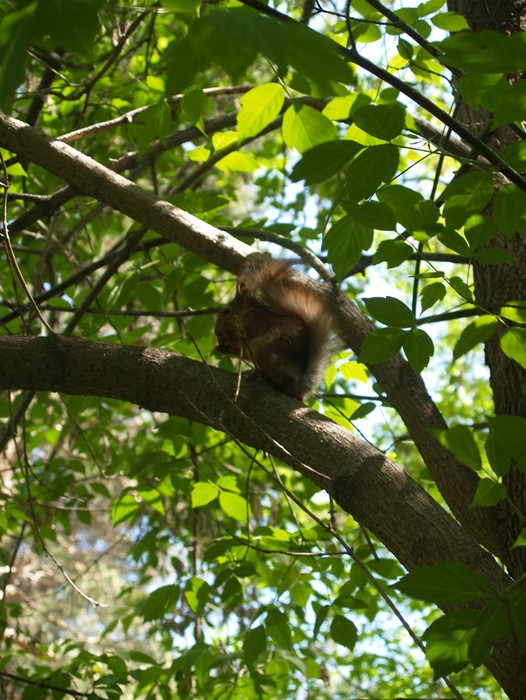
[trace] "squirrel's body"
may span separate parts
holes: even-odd
[[[216,323],[217,351],[227,354],[236,355],[252,362],[257,372],[278,389],[301,400],[305,398],[321,380],[326,364],[334,350],[334,344],[331,336],[332,320],[327,301],[322,293],[304,283],[289,262],[271,259],[261,255],[250,257],[239,274],[235,298],[223,311]]]

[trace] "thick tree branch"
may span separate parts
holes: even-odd
[[[113,172],[66,144],[50,140],[22,122],[0,114],[0,145],[28,158],[42,167],[60,176],[81,193],[88,194],[157,231],[169,240],[232,272],[236,272],[243,259],[254,251],[251,247],[180,209],[144,191],[127,179]],[[415,374],[408,363],[399,356],[388,362],[369,367],[394,407],[399,413],[444,497],[454,514],[478,540],[492,552],[505,559],[507,552],[499,525],[502,510],[470,507],[478,482],[478,476],[455,459],[451,453],[440,445],[430,432],[448,427],[428,393],[421,377]],[[366,337],[375,329],[372,323],[347,296],[334,288],[331,301],[339,322],[339,332],[345,344],[358,354]]]
[[[243,381],[239,401],[233,401],[237,376],[166,351],[92,342],[79,339],[56,336],[52,337],[0,337],[0,388],[52,391],[117,399],[134,403],[144,408],[185,417],[225,432],[237,440],[275,455],[330,493],[339,505],[378,537],[408,569],[453,560],[463,562],[489,579],[496,594],[507,587],[510,581],[491,556],[471,539],[457,522],[415,482],[377,449],[316,412],[272,389],[262,381]],[[502,684],[525,687],[523,652],[515,641],[506,638],[498,644],[489,665]]]
[[[0,114],[0,145],[58,175],[81,194],[89,195],[125,214],[174,242],[220,266],[235,272],[245,256],[253,251],[249,246],[169,203],[143,190],[128,180],[64,143],[50,140],[21,121]]]
[[[344,509],[376,534],[408,568],[436,563],[445,559],[459,559],[493,576],[496,588],[509,582],[492,560],[424,490],[373,446],[304,405],[272,389],[262,380],[242,380],[242,392],[237,402],[233,400],[237,376],[177,354],[150,348],[115,345],[62,336],[38,337],[0,337],[0,360],[3,370],[0,376],[0,389],[45,390],[126,400],[147,409],[181,416],[209,425],[259,449],[272,453],[303,473],[319,486],[331,493]],[[426,527],[430,522],[436,522],[437,528]]]

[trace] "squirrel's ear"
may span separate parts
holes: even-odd
[[[244,281],[240,280],[238,280],[236,288],[237,292],[238,295],[243,297],[244,296],[248,296],[250,292],[248,285]]]

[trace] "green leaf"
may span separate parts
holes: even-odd
[[[0,28],[0,110],[10,113],[17,87],[23,82],[28,58],[27,49],[36,32],[36,24],[33,17],[37,9],[37,2],[33,2],[22,8],[5,14],[1,17]]]
[[[511,143],[503,148],[503,149],[499,151],[499,156],[505,160],[509,165],[519,171],[526,171],[526,140],[522,140]]]
[[[99,11],[103,4],[104,0],[46,0],[39,0],[39,6],[34,18],[40,35],[49,35],[55,45],[88,58],[93,55],[94,43],[95,38],[100,29]]]
[[[432,340],[426,332],[418,328],[412,328],[405,334],[402,346],[409,362],[414,371],[418,373],[425,369],[434,353],[434,345]]]
[[[459,82],[459,91],[461,95],[467,103],[474,107],[479,106],[485,106],[489,109],[488,102],[494,103],[494,93],[502,88],[505,89],[509,82],[500,74],[488,74],[474,73],[463,76]]]
[[[335,615],[331,624],[330,631],[330,636],[333,641],[351,650],[354,648],[358,638],[358,632],[355,624],[351,621],[341,615]]]
[[[393,211],[398,222],[408,230],[413,231],[425,230],[435,225],[438,219],[440,213],[438,208],[434,202],[424,200],[423,196],[419,193],[411,189],[401,185],[393,184],[380,189],[377,194],[379,200],[389,205]]]
[[[493,432],[490,430],[484,445],[487,459],[492,470],[496,476],[501,477],[506,475],[510,470],[512,462],[512,458],[502,450],[500,448]]]
[[[348,270],[360,260],[363,251],[368,249],[372,245],[374,234],[373,230],[358,223],[347,215],[335,222],[324,237],[324,247],[328,252],[328,261],[332,266],[337,277],[343,279]]]
[[[506,611],[509,615],[510,624],[512,633],[519,641],[523,648],[526,648],[526,596],[523,590],[512,589],[508,593],[505,599]]]
[[[363,299],[368,311],[374,319],[387,326],[398,328],[414,327],[416,319],[412,310],[403,302],[393,297],[371,297]]]
[[[442,228],[437,236],[438,240],[446,247],[462,256],[468,257],[470,254],[470,248],[465,238],[455,231],[449,228]]]
[[[524,460],[526,455],[526,419],[518,416],[506,415],[501,415],[488,418],[491,433],[494,437],[497,449],[504,454],[506,454],[516,460]]]
[[[426,644],[426,656],[434,672],[434,679],[458,672],[470,664],[469,654],[470,644],[485,613],[481,611],[469,610],[461,610],[453,612],[449,612],[433,622],[425,632],[423,638]]]
[[[267,612],[266,625],[267,632],[271,637],[278,647],[282,647],[288,649],[291,645],[291,630],[287,616],[281,611],[274,607],[270,607]]]
[[[434,26],[449,32],[456,32],[469,29],[469,26],[465,17],[454,12],[442,12],[433,17],[431,20]]]
[[[132,520],[138,512],[141,506],[137,497],[131,493],[124,493],[113,502],[112,507],[112,521],[115,526],[127,520]]]
[[[464,235],[469,244],[472,253],[482,246],[486,245],[494,239],[497,231],[494,221],[488,216],[479,214],[471,217],[467,220],[464,226]]]
[[[358,143],[348,140],[337,140],[320,144],[305,152],[302,157],[294,166],[291,173],[291,179],[294,181],[305,180],[306,184],[313,184],[321,182],[338,173],[363,147]]]
[[[343,205],[347,213],[356,221],[363,225],[374,229],[394,231],[396,228],[396,220],[392,211],[388,206],[380,202],[372,201],[367,201],[362,203],[350,202],[344,202]]]
[[[395,356],[401,349],[403,341],[405,335],[405,331],[394,328],[383,328],[375,331],[366,338],[363,344],[358,358],[360,362],[371,364],[377,364],[388,360]]]
[[[196,125],[204,135],[206,134],[204,122],[205,116],[209,113],[210,109],[213,105],[213,101],[200,89],[194,89],[184,95],[181,101],[181,107],[192,123]]]
[[[513,184],[508,184],[501,188],[498,193],[495,200],[493,210],[493,216],[498,229],[507,236],[511,237],[517,232],[524,232],[526,229],[526,194]]]
[[[505,82],[499,89],[494,91],[494,99],[490,101],[490,106],[494,114],[492,128],[495,129],[500,126],[522,121],[526,116],[526,84],[521,79],[512,84]]]
[[[430,308],[445,297],[447,289],[443,282],[435,282],[424,287],[421,292],[421,309],[424,311]]]
[[[423,17],[429,14],[433,14],[439,10],[445,5],[447,0],[427,0],[419,4],[418,8],[419,16]]]
[[[189,606],[196,615],[200,615],[202,614],[207,603],[212,590],[209,584],[201,578],[193,577],[188,582],[185,591],[185,596]]]
[[[247,501],[241,496],[237,494],[225,491],[221,491],[219,495],[219,501],[221,509],[226,515],[246,524],[248,516],[247,511]]]
[[[524,528],[520,533],[512,546],[512,548],[521,547],[526,547],[526,528]]]
[[[400,135],[404,127],[405,121],[405,108],[398,101],[387,105],[370,105],[359,108],[353,114],[353,119],[356,125],[365,132],[386,141],[390,141]]]
[[[237,123],[239,138],[243,139],[257,135],[275,119],[279,114],[284,103],[285,95],[282,86],[276,83],[270,83],[268,84],[260,85],[253,88],[243,95],[240,99],[241,106],[237,115]]]
[[[500,311],[500,314],[503,318],[518,324],[522,324],[526,325],[526,301],[522,301],[510,300],[503,305]]]
[[[441,60],[447,65],[478,73],[515,73],[526,68],[526,38],[523,31],[509,36],[503,33],[491,30],[483,30],[476,32],[462,31],[444,40],[437,45],[445,53]]]
[[[401,578],[393,587],[412,598],[439,605],[456,605],[486,598],[491,595],[491,586],[488,580],[461,562],[442,562],[434,566],[418,568]]]
[[[165,615],[172,613],[179,598],[180,588],[176,585],[165,585],[153,591],[147,598],[142,607],[142,613],[144,621],[149,621],[163,619]]]
[[[191,504],[192,508],[195,508],[206,505],[215,499],[219,493],[219,488],[214,484],[210,482],[196,482],[193,486],[191,494]]]
[[[494,189],[494,182],[491,174],[484,171],[477,171],[455,178],[445,189],[442,194],[442,198],[445,202],[443,211],[447,226],[456,229],[463,225],[466,220],[473,214],[481,212],[491,199]]]
[[[501,501],[506,497],[506,487],[502,484],[495,481],[489,478],[482,478],[478,485],[472,502],[470,507],[490,507],[495,505]]]
[[[479,471],[482,466],[481,458],[478,446],[474,438],[473,431],[466,426],[461,425],[457,425],[448,429],[439,431],[436,433],[441,444],[443,445],[453,453],[457,460],[474,470]]]
[[[316,613],[316,617],[313,629],[313,641],[316,641],[317,637],[322,626],[327,617],[330,610],[330,605],[321,605]]]
[[[282,132],[285,143],[292,148],[296,148],[301,154],[324,142],[335,140],[337,136],[336,126],[325,116],[313,108],[307,105],[293,104],[286,111],[283,118]]]
[[[163,0],[163,7],[168,10],[188,21],[198,16],[198,11],[201,4],[201,0]]]
[[[493,316],[485,315],[478,318],[463,329],[453,349],[453,361],[457,359],[468,352],[480,343],[485,343],[493,336],[498,326],[498,321]]]
[[[505,331],[500,340],[500,345],[502,350],[506,356],[514,360],[524,368],[526,369],[526,328],[521,328],[513,327]]]
[[[461,278],[456,276],[452,276],[449,280],[450,285],[461,298],[473,304],[474,300],[473,293],[467,284]]]
[[[479,262],[488,265],[499,265],[516,262],[518,260],[511,252],[499,247],[489,247],[478,250],[473,253],[472,257]]]
[[[267,639],[266,630],[264,625],[260,625],[248,630],[245,635],[243,642],[243,658],[247,666],[252,666],[258,657],[259,657],[265,653],[267,644]]]
[[[412,44],[403,38],[399,38],[397,45],[397,49],[400,56],[408,61],[411,61],[413,57],[414,51]]]
[[[394,176],[398,167],[399,157],[399,150],[394,145],[384,144],[386,145],[371,146],[357,155],[347,168],[347,195],[351,200],[356,201],[372,196],[383,182],[389,182]]]
[[[403,262],[410,258],[414,251],[410,245],[400,240],[387,240],[381,242],[373,256],[373,263],[387,262],[388,268],[393,268],[398,266]]]

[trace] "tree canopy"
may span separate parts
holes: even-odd
[[[520,0],[432,0],[413,2],[365,0],[157,0],[0,0],[0,175],[2,199],[0,270],[0,698],[217,698],[526,698],[526,166],[525,115],[526,13]],[[242,359],[216,353],[215,317],[234,294],[236,274],[256,250],[293,261],[330,305],[340,348],[314,398],[305,404],[246,374]]]

